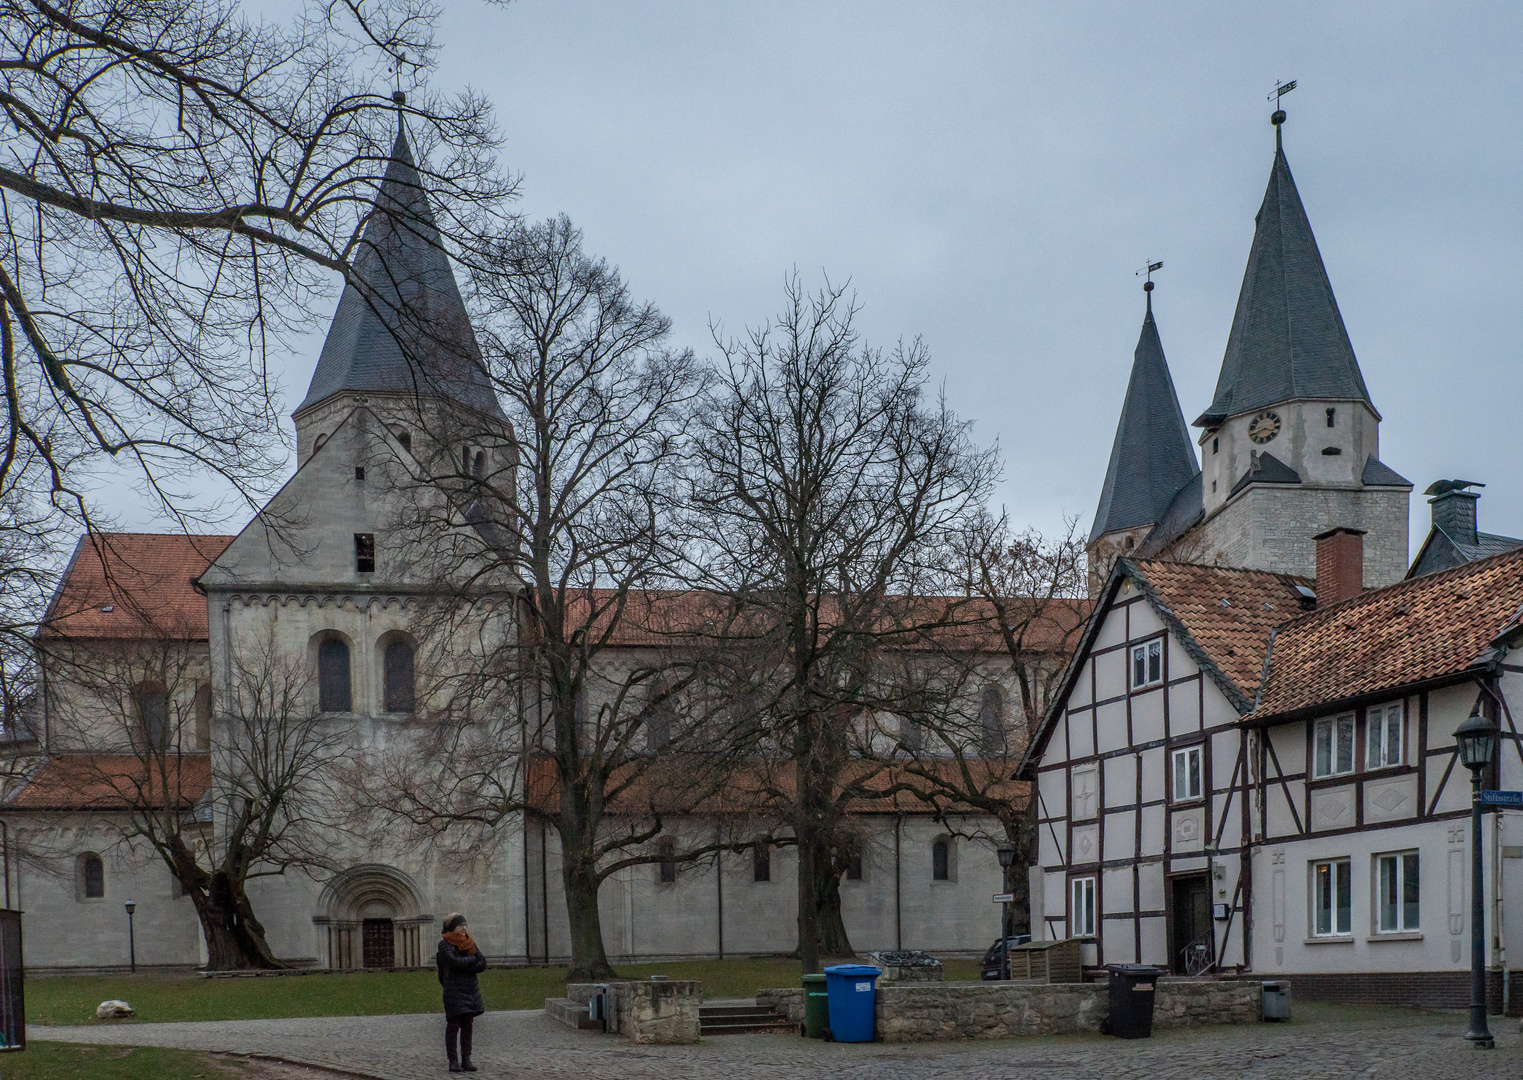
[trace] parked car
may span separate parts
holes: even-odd
[[[981,962],[980,975],[981,979],[987,981],[996,981],[1008,976],[1008,969],[1002,977],[1001,968],[1002,951],[1000,942],[997,938],[986,952]],[[1011,935],[1007,940],[1010,949],[1029,943],[1032,935],[1027,934]]]

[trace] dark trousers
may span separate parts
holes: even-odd
[[[447,1017],[445,1040],[447,1054],[449,1062],[469,1061],[472,1053],[472,1026],[474,1017],[469,1014]],[[459,1048],[457,1057],[456,1040],[458,1035]]]

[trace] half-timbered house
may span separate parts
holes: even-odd
[[[1523,745],[1517,718],[1523,687],[1523,551],[1517,550],[1376,590],[1362,591],[1362,536],[1353,529],[1320,535],[1316,580],[1247,569],[1119,559],[1063,683],[1019,774],[1036,782],[1039,858],[1030,875],[1034,933],[1046,938],[1082,937],[1086,964],[1146,961],[1182,974],[1251,972],[1290,978],[1299,995],[1461,1006],[1469,998],[1470,777],[1456,758],[1455,728],[1476,710],[1500,725],[1501,747],[1484,781],[1489,788],[1523,789]],[[1488,960],[1494,1007],[1516,981],[1505,976],[1523,948],[1523,813],[1489,814],[1484,844]]]

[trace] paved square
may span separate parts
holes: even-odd
[[[628,1078],[755,1080],[950,1078],[961,1080],[1161,1080],[1210,1077],[1317,1078],[1365,1077],[1398,1080],[1516,1080],[1523,1075],[1523,1040],[1516,1020],[1493,1019],[1497,1050],[1475,1051],[1459,1037],[1465,1028],[1464,1014],[1357,1008],[1297,1003],[1295,1022],[1165,1031],[1148,1040],[1124,1041],[1094,1035],[904,1046],[825,1044],[787,1035],[724,1036],[689,1047],[638,1047],[618,1037],[565,1029],[537,1011],[489,1013],[476,1021],[476,1058],[481,1077],[531,1077],[549,1080],[624,1080]],[[155,1045],[270,1056],[386,1080],[421,1080],[445,1075],[441,1015],[397,1016],[31,1028],[31,1038],[80,1042]]]

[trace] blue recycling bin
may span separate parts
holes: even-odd
[[[878,968],[864,965],[836,965],[825,968],[829,1011],[829,1028],[832,1039],[839,1042],[872,1042],[874,1037],[875,982],[881,973]]]

